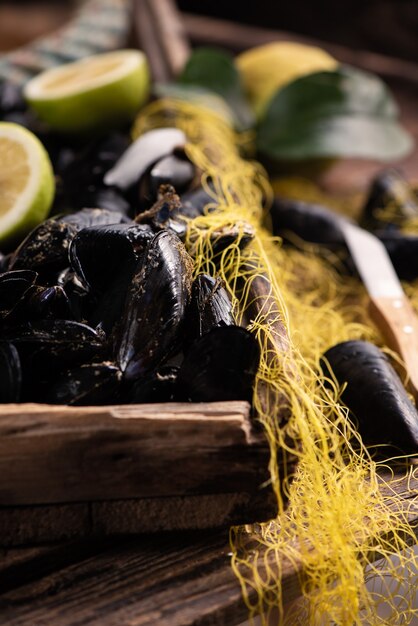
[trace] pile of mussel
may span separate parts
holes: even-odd
[[[50,154],[56,176],[57,192],[51,217],[37,227],[14,249],[0,255],[0,402],[41,402],[74,405],[187,401],[251,400],[260,355],[257,341],[250,332],[236,324],[231,300],[219,278],[205,274],[194,275],[194,262],[183,243],[186,232],[186,218],[201,214],[205,205],[213,199],[199,185],[195,169],[184,153],[182,135],[177,129],[152,130],[131,146],[127,130],[84,141],[59,137],[40,127],[25,109],[17,89],[4,83],[0,88],[0,118],[27,126],[39,136]],[[217,254],[238,237],[238,231],[212,233],[215,267]],[[244,234],[240,228],[239,246],[245,246],[254,235],[249,227]]]

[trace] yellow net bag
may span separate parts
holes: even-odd
[[[251,135],[237,136],[226,121],[208,109],[175,99],[161,99],[149,105],[138,118],[134,128],[135,137],[155,127],[174,126],[183,129],[188,139],[186,154],[202,174],[202,184],[213,198],[203,215],[189,221],[186,245],[196,261],[196,272],[216,273],[224,280],[242,324],[251,307],[252,281],[262,279],[268,287],[265,303],[254,318],[247,321],[260,342],[262,356],[254,392],[254,407],[265,428],[272,449],[271,479],[279,500],[279,516],[269,523],[231,529],[232,565],[240,583],[251,618],[259,614],[263,624],[334,624],[340,626],[391,624],[410,624],[416,613],[413,604],[414,585],[409,585],[400,592],[406,572],[412,572],[418,559],[409,546],[416,540],[403,499],[397,495],[395,480],[386,467],[385,479],[380,477],[385,467],[372,459],[347,419],[347,411],[339,402],[340,390],[334,381],[325,382],[319,366],[320,357],[329,347],[348,339],[367,339],[382,346],[382,340],[365,313],[366,296],[358,280],[340,277],[334,265],[336,259],[319,254],[315,247],[283,248],[279,239],[271,236],[266,208],[273,194],[266,174],[260,165],[241,156],[251,149]],[[286,612],[284,607],[292,590],[282,587],[286,572],[294,569],[302,573],[298,582],[303,599]],[[239,237],[214,261],[213,240],[219,230],[238,226]],[[291,480],[275,460],[279,449],[298,459],[297,470]],[[253,226],[256,233],[253,242],[242,251],[238,238],[244,235],[246,223]],[[404,472],[412,481],[416,468],[405,464]],[[387,604],[385,617],[379,614],[379,604],[384,598]],[[286,338],[274,336],[278,327],[286,328]],[[365,585],[366,578],[375,578],[375,589]],[[384,559],[375,562],[377,554]]]

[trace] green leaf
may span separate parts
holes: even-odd
[[[238,130],[248,129],[254,125],[254,117],[245,98],[241,83],[241,79],[232,56],[226,52],[213,48],[198,48],[191,55],[181,74],[178,78],[178,83],[183,86],[197,86],[216,93],[225,100],[233,112],[236,126]]]
[[[265,115],[258,128],[257,147],[261,154],[276,160],[299,160],[329,157],[350,157],[371,158],[384,161],[397,159],[406,155],[413,146],[412,137],[398,124],[398,109],[389,91],[383,82],[376,76],[347,66],[341,66],[335,71],[314,73],[298,79],[278,91],[270,103]]]

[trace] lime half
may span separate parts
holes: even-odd
[[[0,245],[22,237],[47,217],[53,200],[55,185],[52,167],[47,152],[34,134],[17,124],[0,122]]]
[[[24,92],[26,100],[41,119],[54,129],[66,132],[81,132],[111,125],[118,125],[132,118],[149,96],[150,78],[148,63],[145,55],[139,50],[120,50],[115,52],[96,55],[43,72],[27,83]]]

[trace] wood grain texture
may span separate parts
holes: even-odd
[[[270,448],[262,433],[253,429],[249,415],[249,405],[245,402],[221,402],[205,404],[182,403],[73,408],[43,405],[3,405],[0,414],[0,545],[18,545],[117,533],[133,533],[192,528],[210,528],[270,519],[276,514],[277,504],[269,479]]]
[[[68,408],[37,405],[4,405],[0,414],[0,504],[4,506],[168,496],[190,494],[232,493],[243,490],[256,491],[268,477],[269,448],[266,439],[252,440],[248,404],[244,402],[198,404],[175,404]]]
[[[399,354],[405,366],[408,376],[409,389],[412,395],[418,400],[418,318],[408,298],[405,296],[397,298],[381,297],[371,297],[369,306],[369,310],[371,317],[378,327],[387,341],[387,345]]]
[[[206,532],[171,533],[158,536],[115,540],[87,548],[86,544],[68,544],[54,548],[56,556],[46,551],[28,550],[27,569],[33,569],[34,563],[42,563],[42,571],[36,579],[26,573],[23,554],[16,550],[9,553],[7,571],[14,573],[14,583],[8,585],[7,590],[0,587],[0,623],[10,626],[140,626],[234,626],[246,618],[247,610],[243,602],[239,585],[230,565],[230,552],[227,531],[207,531]],[[389,487],[381,483],[384,494],[394,488],[402,497],[402,511],[417,528],[418,522],[418,476],[402,477],[403,472],[394,475],[399,479]],[[284,562],[282,585],[284,601],[289,604],[300,595],[300,583],[303,578],[303,572]],[[78,551],[78,561],[73,563],[69,555],[69,550]],[[20,571],[20,583],[15,577]],[[254,599],[254,593],[250,592],[250,598]]]

